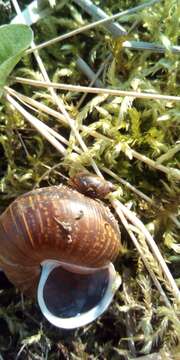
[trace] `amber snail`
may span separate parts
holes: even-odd
[[[57,327],[69,329],[80,327],[93,321],[106,310],[120,284],[120,277],[116,272],[112,263],[120,251],[121,247],[119,227],[112,213],[101,201],[92,199],[69,187],[62,185],[37,189],[19,197],[10,205],[0,217],[0,266],[10,281],[23,292],[32,296],[36,294],[41,311],[48,320]],[[77,188],[77,176],[73,180]],[[90,183],[90,178],[88,174],[88,187]],[[98,180],[92,177],[92,182]]]

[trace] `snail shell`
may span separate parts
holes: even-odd
[[[32,296],[35,296],[38,286],[38,301],[41,309],[47,319],[57,326],[65,328],[72,328],[84,325],[93,320],[104,311],[112,299],[115,290],[120,284],[113,266],[111,262],[116,258],[120,250],[120,233],[118,225],[110,210],[100,202],[89,198],[63,185],[34,190],[16,199],[0,217],[0,265],[11,282],[22,291]],[[89,292],[93,301],[88,304],[89,300],[85,298]],[[76,306],[72,301],[72,296],[77,297]],[[68,294],[68,283],[70,283],[71,290]],[[113,291],[111,286],[116,283]]]
[[[102,199],[111,192],[115,190],[115,186],[110,182],[94,174],[93,174],[86,172],[78,172],[74,177],[70,178],[69,183],[69,185],[84,194],[92,198],[97,198]]]

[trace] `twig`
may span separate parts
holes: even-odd
[[[35,103],[35,105],[38,104],[38,110],[29,105],[27,100],[25,101],[24,102],[23,98],[27,98],[28,99],[27,97],[21,94],[19,94],[15,91],[12,89],[8,87],[5,87],[5,90],[10,94],[17,99],[27,107],[28,107],[34,111],[39,111],[40,107],[40,105],[42,105],[41,109],[47,113],[49,113],[51,116],[54,110],[52,110],[45,105],[37,102],[36,100],[32,99],[31,98],[29,102],[32,104]],[[49,127],[38,119],[36,117],[36,123],[40,122],[43,127],[47,130],[47,132],[54,136],[54,137],[64,144],[68,146],[69,143],[67,139],[66,139],[61,135],[51,128]],[[48,112],[43,109],[46,108],[46,107],[52,111],[50,111]],[[62,121],[61,116],[57,111],[58,117],[56,118],[60,118]],[[79,148],[75,146],[75,149],[78,153],[79,149]],[[64,123],[67,125],[67,122]],[[63,119],[64,121],[64,116]]]
[[[123,212],[123,213],[137,228],[141,230],[145,237],[147,241],[147,242],[151,249],[154,255],[157,259],[161,266],[166,277],[168,281],[171,285],[172,291],[174,295],[178,302],[180,302],[180,292],[177,286],[175,281],[170,272],[160,252],[158,247],[149,232],[141,221],[125,206],[120,202],[117,200],[112,200],[112,204],[118,213]]]
[[[168,150],[167,152],[156,159],[156,164],[161,164],[161,163],[170,159],[178,152],[180,151],[180,143],[176,145]]]
[[[92,85],[97,81],[95,80],[99,77],[103,70],[107,62],[111,59],[112,55],[110,54],[107,58],[101,65],[95,75],[96,76],[93,76],[90,83],[88,87],[94,86]],[[84,93],[80,99],[76,107],[78,110],[80,107],[87,95],[87,93]],[[103,87],[103,84],[102,82],[102,86],[99,87]],[[99,79],[98,81],[100,81]]]
[[[85,61],[80,57],[79,56],[76,62],[77,68],[83,72],[91,82],[94,81],[92,82],[96,85],[95,86],[99,87],[103,87],[103,85],[102,81],[96,78],[95,79],[96,75]],[[91,83],[90,87],[92,85]]]
[[[132,156],[141,161],[145,163],[149,166],[156,169],[157,170],[159,170],[165,173],[166,175],[171,176],[179,180],[180,180],[180,170],[179,170],[175,168],[167,167],[163,165],[156,163],[157,162],[151,159],[150,159],[144,155],[143,155],[132,149],[131,148],[131,152]]]
[[[124,212],[121,206],[119,205],[123,205],[117,200],[112,200],[111,202],[117,213],[121,221],[129,235],[131,239],[138,251],[149,273],[154,283],[161,295],[167,307],[171,308],[171,305],[166,295],[154,273],[148,262],[145,257],[140,245],[134,234],[130,228],[128,223],[124,215]],[[128,210],[129,212],[131,211],[129,210]]]
[[[141,51],[142,50],[154,52],[159,53],[163,53],[167,51],[168,50],[175,54],[179,54],[180,52],[180,46],[170,46],[168,49],[164,46],[160,44],[152,43],[141,41],[135,41],[131,40],[133,41],[125,41],[122,43],[122,47],[127,48],[131,50]]]
[[[139,190],[131,184],[125,180],[120,177],[109,169],[103,166],[101,166],[101,170],[102,170],[113,178],[115,179],[126,187],[128,188],[142,198],[153,206],[156,206],[153,200],[145,194]]]
[[[74,36],[83,32],[91,29],[99,25],[107,24],[107,23],[124,16],[135,12],[138,11],[142,10],[147,7],[151,6],[161,1],[162,0],[152,0],[150,1],[145,3],[137,6],[133,8],[118,13],[109,17],[109,18],[96,21],[87,25],[67,33],[67,34],[62,35],[52,39],[34,47],[34,49],[28,49],[26,52],[27,55],[35,50],[38,50],[43,48],[54,44],[58,42]]]
[[[40,81],[32,80],[20,77],[14,77],[13,79],[20,83],[27,84],[37,87],[41,87],[45,88],[50,87],[62,90],[74,91],[77,92],[77,91],[86,93],[105,94],[111,95],[114,96],[132,96],[136,98],[144,98],[149,99],[179,101],[180,101],[180,96],[166,95],[159,94],[155,93],[148,93],[137,91],[128,91],[115,89],[101,88],[90,87],[77,85],[72,85],[61,83],[57,83],[45,81]]]
[[[51,133],[47,131],[47,125],[43,124],[43,123],[28,112],[16,101],[15,101],[11,95],[7,94],[6,97],[7,99],[14,107],[16,109],[25,117],[28,122],[38,130],[55,148],[64,156],[65,156],[66,152],[65,148],[62,146],[60,142],[55,139],[55,137],[50,134]]]
[[[95,5],[89,0],[72,0],[78,5],[95,19],[95,20],[108,18],[109,16],[100,8]],[[125,35],[127,34],[126,29],[119,24],[117,23],[113,23],[111,24],[105,24],[105,27],[111,32],[112,36],[117,37],[122,36],[120,35]]]

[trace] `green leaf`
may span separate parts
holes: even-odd
[[[3,88],[9,75],[15,66],[19,61],[23,55],[25,50],[28,48],[31,43],[33,38],[33,34],[32,30],[28,26],[21,24],[11,24],[9,25],[4,25],[0,27],[0,84],[0,97],[2,94]]]

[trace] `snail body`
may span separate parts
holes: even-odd
[[[116,283],[116,289],[119,284],[116,273],[111,263],[117,256],[120,250],[120,234],[118,224],[108,208],[98,201],[91,199],[64,185],[60,185],[34,190],[20,197],[13,202],[0,217],[0,265],[11,282],[23,292],[33,297],[37,291],[40,308],[47,319],[57,326],[67,328],[72,328],[84,325],[93,320],[105,310],[113,298],[115,288],[112,292],[112,285]],[[86,298],[90,293],[91,303]],[[66,289],[69,282],[71,289]],[[76,296],[76,301],[71,299]]]
[[[78,172],[74,177],[70,178],[69,183],[72,187],[76,189],[80,192],[92,198],[95,198],[104,199],[106,195],[108,195],[110,192],[115,190],[115,186],[113,184],[98,176],[97,175],[86,172]]]

